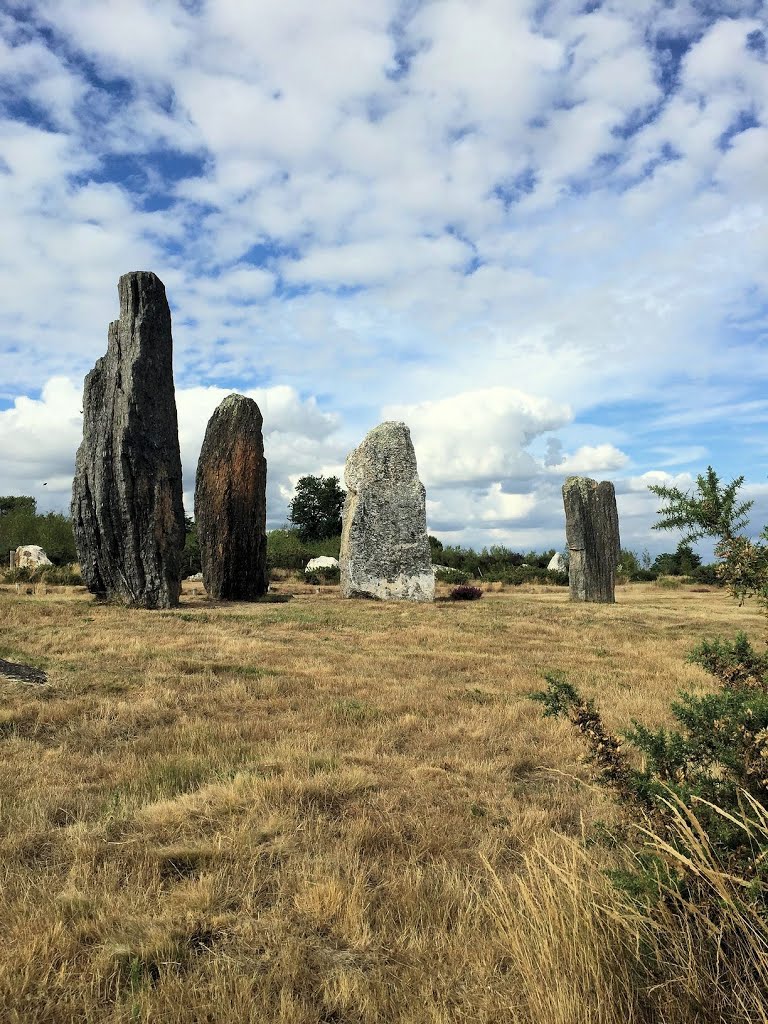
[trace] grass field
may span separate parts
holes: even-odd
[[[280,1022],[284,1024],[497,1024],[627,1024],[659,1020],[636,969],[637,951],[605,910],[613,897],[601,869],[619,862],[622,852],[580,841],[622,812],[594,779],[578,735],[527,699],[547,670],[559,670],[602,707],[608,726],[619,731],[633,717],[663,723],[676,690],[708,688],[708,676],[683,658],[701,636],[743,630],[759,640],[765,625],[757,607],[738,608],[724,593],[641,585],[619,588],[616,606],[570,605],[564,589],[491,589],[480,602],[410,605],[338,600],[336,589],[299,586],[290,604],[210,604],[201,593],[186,592],[178,611],[148,612],[95,604],[80,590],[31,595],[0,587],[0,658],[35,664],[49,672],[45,687],[0,680],[0,867],[3,940],[0,946],[0,1020],[13,1024],[52,1022]]]

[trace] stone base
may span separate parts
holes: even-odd
[[[434,577],[431,573],[407,576],[401,573],[395,580],[377,579],[344,581],[341,590],[342,596],[346,598],[365,598],[386,601],[401,601],[432,602],[434,598]]]

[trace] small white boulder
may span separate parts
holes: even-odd
[[[329,556],[318,556],[310,560],[305,568],[304,572],[311,572],[318,569],[327,568],[336,568],[339,566],[339,562],[336,558]]]
[[[42,547],[37,545],[24,545],[16,548],[16,555],[15,564],[17,568],[28,567],[33,568],[43,565],[51,565],[53,564]]]

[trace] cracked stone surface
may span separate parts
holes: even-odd
[[[615,578],[620,556],[619,522],[613,483],[606,481],[598,482],[590,478],[573,476],[566,479],[562,489],[566,520],[566,538],[569,551],[569,579],[571,600],[580,602],[613,603],[615,599]]]
[[[347,495],[344,508],[340,560],[341,590],[344,597],[368,597],[387,600],[433,601],[434,597],[434,580],[426,525],[425,490],[418,477],[415,453],[408,428],[403,422],[387,421],[374,428],[347,458],[345,472]]]
[[[77,453],[71,510],[76,543],[84,582],[93,593],[129,605],[148,608],[167,608],[178,604],[180,585],[180,557],[185,538],[181,466],[172,364],[171,316],[163,284],[154,273],[141,271],[124,274],[119,281],[120,317],[109,326],[107,351],[85,378],[83,404],[83,440]]]

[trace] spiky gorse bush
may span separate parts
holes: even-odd
[[[634,826],[626,832],[630,870],[613,875],[627,899],[619,918],[644,959],[653,1000],[660,1000],[659,1019],[674,1021],[768,1023],[768,673],[768,652],[756,650],[743,633],[731,640],[705,639],[688,656],[718,680],[717,691],[703,695],[681,692],[672,707],[676,728],[651,728],[635,720],[619,737],[606,730],[598,709],[560,676],[547,675],[547,688],[533,697],[544,704],[545,714],[567,717],[585,738],[601,778],[618,792]],[[742,535],[751,503],[736,500],[743,476],[724,486],[710,466],[691,495],[664,486],[650,488],[665,501],[656,529],[681,529],[685,542],[709,535],[717,539],[718,575],[740,602],[754,595],[768,605],[768,529],[757,542]]]
[[[756,653],[742,634],[732,645],[720,640],[702,643],[690,656],[719,679],[721,690],[700,696],[682,692],[671,708],[679,728],[654,730],[635,720],[621,738],[609,733],[594,703],[583,698],[569,683],[556,675],[547,675],[548,688],[532,697],[544,704],[546,714],[567,717],[584,736],[601,777],[633,805],[640,821],[669,841],[668,826],[677,829],[679,807],[693,808],[722,867],[756,884],[755,892],[768,908],[768,848],[743,827],[743,816],[749,800],[763,805],[768,797],[768,656]],[[628,754],[628,746],[642,754],[642,767],[636,767]]]
[[[636,943],[653,1002],[666,992],[662,1020],[673,1021],[765,1023],[768,1014],[768,854],[768,688],[765,655],[755,652],[742,635],[732,645],[720,640],[704,643],[690,656],[719,679],[721,690],[701,697],[683,693],[673,707],[678,729],[651,729],[635,721],[622,738],[608,732],[595,705],[562,678],[550,674],[545,691],[532,696],[544,704],[546,714],[567,717],[584,736],[601,779],[617,792],[632,824],[623,831],[627,868],[609,873],[617,888],[617,919],[626,932],[628,942]],[[643,755],[639,768],[629,752],[632,747]]]

